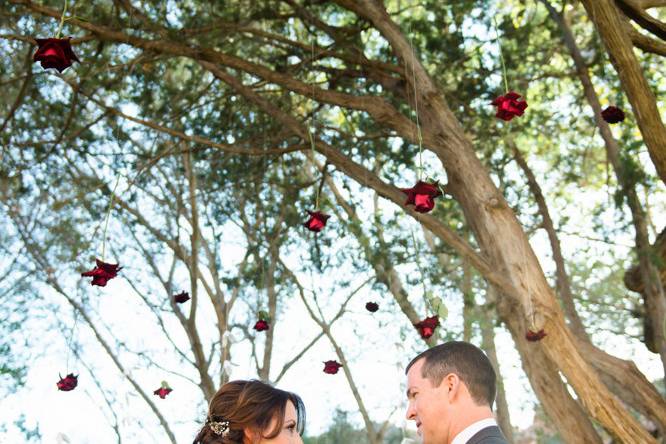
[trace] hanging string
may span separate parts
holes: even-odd
[[[418,269],[421,276],[421,282],[423,289],[424,296],[426,303],[433,312],[435,307],[430,306],[430,302],[427,296],[427,289],[424,277],[424,273],[420,263],[420,252],[414,231],[412,228],[410,231],[416,255],[415,260]]]
[[[112,191],[110,202],[108,207],[105,220],[105,224],[103,232],[102,249],[102,256],[101,260],[104,261],[105,259],[105,251],[106,237],[110,215],[116,194],[116,190],[118,186],[121,175],[118,174],[114,187]]]
[[[317,170],[315,154],[316,154],[315,138],[316,132],[316,111],[315,88],[315,84],[316,76],[312,81],[312,110],[310,127],[308,133],[311,145],[313,169],[316,177]],[[311,63],[314,67],[315,54],[314,45],[314,40],[316,36],[311,36]],[[317,186],[315,198],[315,211],[319,211],[320,192]]]
[[[69,374],[69,361],[71,348],[71,344],[73,340],[75,332],[77,326],[78,316],[78,312],[79,311],[75,310],[74,315],[74,322],[69,338],[67,342],[67,347],[66,368],[66,374]]]
[[[68,5],[68,0],[65,0],[64,6],[59,25],[56,35],[56,39],[60,38],[61,33],[64,25],[65,17],[67,11]]]
[[[505,62],[502,49],[501,37],[500,36],[495,16],[493,15],[492,19],[493,21],[494,27],[496,34],[496,39],[498,43],[499,52],[502,69],[503,73],[503,77],[505,88],[505,92],[508,93],[509,91],[508,83],[508,79]]]
[[[411,53],[413,57],[412,64],[412,81],[414,94],[415,110],[415,122],[417,129],[417,134],[419,150],[419,164],[417,168],[418,172],[418,180],[421,181],[423,176],[424,169],[422,156],[423,152],[422,143],[422,134],[419,120],[418,99],[416,83],[415,70],[416,57],[414,51],[412,39],[412,35],[411,22],[409,28],[409,38]]]

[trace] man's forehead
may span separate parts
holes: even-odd
[[[407,373],[407,389],[408,393],[411,389],[419,388],[422,387],[425,380],[422,375],[422,363],[423,362],[419,361],[415,363],[410,368]]]
[[[415,376],[419,378],[422,378],[422,369],[425,362],[425,359],[419,359],[418,361],[414,362],[407,372],[408,379]]]

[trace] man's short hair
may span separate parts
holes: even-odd
[[[472,398],[477,405],[487,405],[492,408],[496,393],[496,374],[489,359],[482,350],[472,344],[461,341],[451,341],[431,348],[419,354],[408,364],[405,373],[419,360],[424,359],[424,364],[421,370],[421,377],[428,379],[436,388],[440,385],[445,376],[454,372],[466,386]]]

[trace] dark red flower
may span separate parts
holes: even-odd
[[[601,112],[603,118],[607,123],[612,124],[616,123],[621,122],[625,119],[625,115],[623,111],[619,108],[614,106],[609,106]]]
[[[437,316],[431,316],[433,317],[428,317],[421,321],[415,324],[413,324],[417,329],[420,335],[423,339],[427,339],[431,337],[434,333],[436,328],[440,325],[439,320]]]
[[[174,302],[181,304],[186,302],[191,299],[189,295],[186,291],[182,291],[182,292],[173,296]]]
[[[434,207],[435,204],[434,199],[442,194],[436,183],[434,184],[421,181],[418,181],[414,187],[406,189],[401,189],[407,196],[407,200],[404,205],[415,205],[415,211],[422,213],[430,212]]]
[[[172,391],[172,389],[168,387],[165,387],[163,386],[153,392],[155,396],[156,395],[158,396],[162,399],[165,399],[167,395],[171,393]]]
[[[310,212],[309,210],[307,211],[310,216],[308,220],[303,224],[307,229],[314,232],[318,232],[326,226],[327,220],[331,217],[319,211]]]
[[[60,379],[57,383],[58,390],[63,391],[70,391],[77,387],[78,381],[78,375],[76,376],[70,372],[64,379],[60,375]]]
[[[118,272],[122,269],[118,264],[114,264],[106,263],[96,258],[96,267],[92,270],[80,274],[84,277],[94,277],[90,285],[95,285],[104,287],[108,280],[116,277]]]
[[[373,302],[367,302],[365,306],[366,310],[373,313],[377,311],[379,309],[379,305],[377,303]]]
[[[324,361],[325,366],[323,370],[325,372],[323,373],[332,374],[337,374],[339,369],[343,366],[335,360]]]
[[[270,327],[267,321],[262,319],[259,319],[255,324],[253,328],[257,331],[259,332],[267,330],[269,330]]]
[[[525,109],[529,106],[525,100],[517,100],[522,96],[512,91],[504,95],[498,97],[492,101],[492,105],[497,106],[497,110],[496,117],[506,121],[510,121],[516,116],[522,116]]]
[[[531,342],[535,342],[539,341],[544,338],[548,334],[542,329],[537,332],[531,331],[533,330],[528,330],[525,336],[527,340]]]
[[[33,57],[34,62],[39,62],[44,69],[54,68],[61,72],[72,65],[73,60],[79,62],[71,47],[70,38],[63,38],[61,39],[51,38],[45,39],[36,39],[38,48]]]

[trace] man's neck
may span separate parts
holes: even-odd
[[[449,429],[449,436],[446,444],[450,444],[457,435],[469,426],[479,421],[486,419],[493,419],[494,417],[491,409],[487,406],[474,406],[459,413]]]

